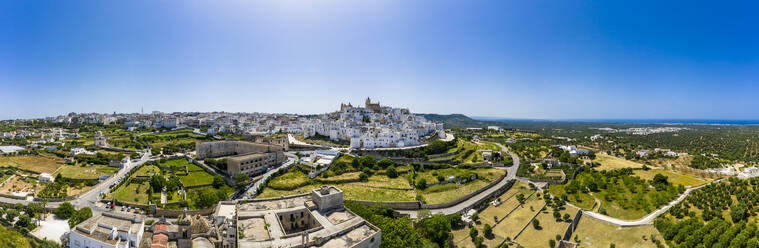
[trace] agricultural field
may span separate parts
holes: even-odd
[[[538,198],[536,194],[534,194],[526,199],[524,204],[520,206],[510,214],[499,224],[493,227],[493,233],[496,235],[513,239],[523,227],[529,225],[529,220],[538,213],[545,204],[542,198]],[[528,228],[532,228],[530,225]]]
[[[75,179],[96,179],[101,176],[110,176],[114,174],[118,171],[118,168],[106,166],[106,165],[80,166],[70,165],[62,166],[58,173],[63,177]]]
[[[592,162],[599,163],[601,166],[594,168],[600,170],[610,170],[626,168],[642,168],[643,164],[624,159],[604,154],[598,153],[600,154],[596,154],[596,159]]]
[[[559,211],[562,218],[559,222],[555,217],[554,219],[553,213],[550,208],[543,211],[536,217],[540,224],[540,229],[536,229],[531,225],[526,228],[517,238],[515,241],[524,247],[544,247],[549,244],[549,240],[553,239],[558,243],[556,239],[556,235],[563,236],[567,228],[577,212],[578,209],[567,205],[564,209]],[[562,217],[566,214],[570,217],[569,221],[565,221]]]
[[[704,184],[708,182],[707,180],[701,179],[694,176],[679,173],[661,169],[652,169],[650,170],[635,170],[634,175],[646,180],[652,180],[656,174],[661,174],[668,177],[671,183],[678,185],[691,186],[695,186]]]
[[[650,225],[634,227],[620,227],[585,216],[582,216],[577,227],[570,241],[578,243],[580,247],[587,247],[608,248],[612,243],[617,247],[657,248],[657,245],[650,240],[652,236],[659,240],[663,240],[657,229]]]
[[[17,156],[0,157],[0,166],[13,166],[25,170],[33,171],[39,173],[46,173],[53,174],[57,169],[63,165],[63,160],[54,155],[48,154],[41,155]]]

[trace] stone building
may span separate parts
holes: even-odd
[[[332,185],[313,190],[311,194],[307,194],[266,199],[256,199],[239,201],[237,207],[237,214],[238,246],[249,248],[282,247],[317,247],[336,248],[340,247],[365,248],[379,248],[381,241],[381,230],[366,221],[343,206],[342,191]]]
[[[197,155],[198,159],[221,157],[226,156],[227,166],[227,173],[233,177],[239,174],[244,174],[252,177],[264,173],[267,169],[280,164],[285,161],[284,150],[287,148],[277,145],[253,143],[241,141],[217,141],[213,142],[199,142],[196,146]]]
[[[98,147],[106,147],[108,146],[106,137],[103,135],[101,131],[97,131],[94,138],[94,145]]]

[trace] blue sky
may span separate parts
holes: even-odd
[[[71,112],[138,112],[142,106],[147,111],[220,111],[320,113],[336,110],[341,102],[362,103],[367,96],[393,106],[408,107],[416,113],[448,113],[515,118],[648,118],[759,119],[759,16],[755,12],[759,4],[751,2],[705,1],[666,2],[662,1],[394,1],[336,1],[1,1],[0,11],[0,119],[49,116]]]

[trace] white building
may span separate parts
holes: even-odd
[[[54,179],[52,175],[48,173],[41,173],[38,177],[38,181],[42,183],[50,183],[54,181]]]
[[[68,247],[75,248],[128,248],[139,247],[144,231],[144,220],[135,215],[125,215],[108,212],[105,212],[101,215],[92,217],[77,225],[69,234],[69,238]]]

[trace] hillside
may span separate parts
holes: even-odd
[[[491,125],[497,126],[501,126],[504,124],[499,122],[491,121],[485,121],[475,120],[465,115],[461,114],[439,115],[441,114],[416,114],[422,116],[429,120],[437,122],[443,123],[445,128],[458,127],[462,128],[477,127],[485,127]]]

